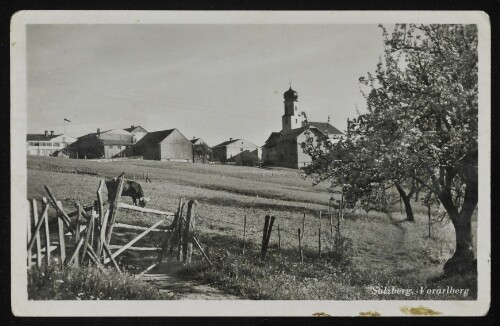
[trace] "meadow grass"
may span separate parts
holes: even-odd
[[[58,300],[106,300],[110,299],[119,300],[151,300],[172,299],[172,295],[168,293],[162,292],[143,281],[127,273],[121,274],[112,269],[106,269],[106,271],[100,271],[96,268],[92,266],[83,266],[79,268],[66,267],[62,268],[56,265],[48,266],[43,265],[42,268],[32,267],[28,270],[28,298],[31,300],[41,300],[45,299]]]
[[[149,173],[152,183],[140,182],[146,194],[151,200],[148,207],[175,212],[180,198],[196,199],[199,203],[196,209],[196,233],[214,263],[213,268],[203,265],[186,268],[182,275],[205,281],[245,298],[258,299],[328,299],[332,300],[369,299],[472,299],[476,295],[474,274],[456,278],[439,279],[444,263],[454,252],[454,232],[451,224],[434,224],[432,238],[427,238],[427,210],[419,203],[414,203],[416,223],[406,222],[399,212],[399,204],[395,201],[390,214],[371,211],[352,210],[345,212],[345,220],[340,221],[341,234],[352,240],[352,249],[347,260],[334,254],[328,215],[328,184],[312,185],[310,180],[303,180],[295,169],[263,169],[248,167],[176,163],[170,162],[138,161],[104,163],[54,158],[28,157],[28,195],[30,199],[46,196],[43,186],[48,184],[68,211],[74,210],[74,203],[90,204],[95,198],[95,194],[100,178],[81,173],[76,175],[75,170],[113,177],[125,172],[126,178],[133,179]],[[431,287],[470,287],[469,297],[434,294],[390,295],[372,293],[375,286],[394,286],[416,290],[422,286]],[[260,261],[260,247],[264,217],[269,214],[276,217],[266,262]],[[117,218],[118,222],[149,226],[161,218],[138,212],[122,211]],[[120,261],[132,271],[134,264],[146,266],[151,258],[130,253],[123,255]],[[301,265],[298,250],[297,229],[302,227],[304,212],[306,216],[303,242],[305,262]],[[318,259],[318,234],[320,209],[322,213],[322,258]],[[243,221],[245,215],[247,219],[247,235],[246,252],[242,255]],[[146,238],[135,245],[154,245],[159,239]],[[125,241],[130,236],[121,234],[111,241]],[[277,229],[279,223],[281,234],[281,248],[278,248]],[[195,261],[202,261],[201,255],[195,250]],[[477,222],[473,221],[474,232]]]

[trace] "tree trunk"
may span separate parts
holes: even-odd
[[[395,183],[395,185],[403,201],[405,208],[407,220],[408,221],[414,222],[415,221],[414,216],[412,209],[411,202],[411,195],[407,195],[402,187],[397,183]]]
[[[473,248],[471,224],[471,216],[467,217],[460,214],[451,219],[455,230],[456,240],[456,248],[452,257],[444,264],[443,270],[445,275],[456,274],[474,270],[476,268],[475,264]]]
[[[455,252],[451,258],[444,265],[443,270],[445,275],[457,274],[461,274],[465,272],[477,272],[477,264],[474,255],[473,247],[471,221],[473,213],[477,205],[478,197],[477,178],[471,177],[466,183],[466,187],[463,206],[459,213],[453,202],[449,192],[445,192],[440,195],[440,200],[449,215],[455,230],[456,240],[456,247]]]

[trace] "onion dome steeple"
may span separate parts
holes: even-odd
[[[298,97],[298,96],[297,92],[292,89],[290,84],[290,86],[289,90],[286,91],[283,96],[284,96],[285,101],[297,101]]]

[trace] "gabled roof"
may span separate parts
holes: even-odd
[[[118,134],[123,134],[125,133],[131,135],[132,135],[128,130],[119,128],[116,128],[107,130],[103,131],[100,131],[100,134],[106,134],[112,131],[114,131],[116,130],[121,132]],[[89,133],[82,136],[78,137],[78,139],[83,138],[93,137],[97,136],[97,132],[92,132],[94,133]]]
[[[189,141],[194,145],[201,145],[203,144],[209,147],[211,147],[201,138],[194,138]]]
[[[136,143],[136,146],[147,145],[151,145],[160,143],[162,141],[168,136],[176,129],[169,129],[171,130],[166,130],[151,132],[148,133]]]
[[[306,127],[299,127],[301,128],[296,128],[286,132],[285,133],[281,132],[272,132],[268,139],[262,147],[272,147],[276,145],[279,141],[285,141],[293,139],[295,139],[300,135],[306,130]],[[316,126],[311,126],[312,128],[308,129],[316,136],[320,136],[325,134],[326,133],[320,131]]]
[[[137,129],[139,128],[145,131],[146,132],[148,131],[143,128],[144,127],[138,126],[132,126],[128,128],[125,128],[123,129],[129,132],[133,132],[132,131]]]
[[[63,134],[55,135],[49,135],[45,136],[45,134],[27,134],[27,141],[48,141],[61,135]]]
[[[272,132],[268,139],[265,141],[265,145],[262,147],[271,147],[275,145],[281,134],[280,132]]]
[[[97,136],[97,133],[95,132],[93,133],[89,133],[82,136],[78,137],[78,139],[83,138],[93,137]],[[106,133],[114,129],[109,129],[111,130],[101,131],[100,134]]]
[[[283,133],[282,132],[281,139],[285,140],[294,139],[298,137],[299,135],[303,133],[306,128],[307,127],[302,127],[294,129],[293,129],[287,132]]]
[[[315,127],[319,130],[324,134],[326,133],[329,134],[343,134],[342,132],[330,124],[329,123],[317,122],[309,122],[309,125],[313,127]]]
[[[219,147],[221,147],[226,146],[239,140],[241,139],[231,139],[233,140],[226,141],[219,144],[215,146],[214,147],[214,148]]]

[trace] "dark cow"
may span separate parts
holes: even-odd
[[[135,206],[145,207],[150,198],[145,197],[141,185],[135,181],[125,180],[123,186],[121,196],[127,196],[131,197]],[[119,180],[116,178],[112,179],[106,179],[105,183],[108,190],[108,203],[110,203],[116,196],[118,190]]]

